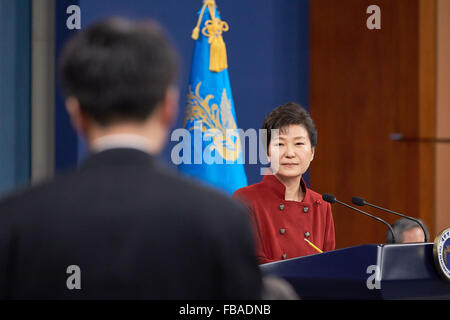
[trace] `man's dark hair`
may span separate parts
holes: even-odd
[[[402,243],[404,239],[403,238],[403,232],[414,228],[421,228],[419,224],[414,221],[405,218],[401,218],[401,219],[395,221],[391,226],[394,232],[396,241],[394,243],[394,240],[392,236],[392,233],[388,230],[386,234],[386,243],[390,244],[395,243]],[[419,219],[419,220],[422,224],[424,226],[426,239],[429,239],[429,232],[427,228],[423,222]]]
[[[312,147],[315,147],[317,144],[317,130],[313,121],[308,112],[302,107],[298,103],[290,102],[283,105],[277,107],[273,110],[265,117],[262,128],[266,130],[267,134],[267,139],[266,150],[269,151],[269,146],[271,139],[271,129],[281,129],[289,125],[299,125],[304,127],[308,133],[309,139]]]
[[[66,45],[62,54],[60,67],[63,84],[68,95],[76,97],[80,104],[81,110],[101,125],[105,125],[126,120],[143,121],[150,115],[159,102],[163,100],[168,88],[176,82],[178,70],[178,58],[176,53],[162,29],[155,22],[147,21],[136,22],[120,18],[109,18],[78,32]]]

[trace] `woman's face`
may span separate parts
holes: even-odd
[[[302,125],[288,125],[288,126],[281,128],[278,135],[274,134],[273,133],[270,141],[268,154],[273,173],[283,177],[297,177],[305,173],[314,157],[314,148],[312,148],[307,130]]]

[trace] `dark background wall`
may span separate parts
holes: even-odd
[[[70,123],[68,114],[65,109],[64,104],[64,94],[61,87],[61,82],[59,78],[59,57],[65,43],[77,30],[69,30],[66,25],[66,21],[69,16],[66,12],[68,7],[72,5],[79,5],[79,0],[56,0],[55,5],[55,89],[54,128],[55,132],[54,137],[54,157],[55,169],[57,172],[71,168],[76,164],[79,158],[79,146],[82,140],[78,138]]]
[[[218,0],[217,4],[222,17],[230,26],[230,30],[224,34],[228,54],[229,72],[236,111],[238,127],[246,130],[250,128],[259,129],[266,114],[276,106],[289,101],[296,101],[309,108],[309,0],[284,0],[238,1]],[[197,14],[203,2],[199,0],[180,1],[174,0],[135,0],[131,1],[115,0],[97,0],[63,1],[57,0],[56,16],[57,49],[63,44],[71,32],[66,30],[65,23],[67,16],[64,9],[71,4],[79,4],[81,8],[81,22],[83,28],[99,19],[113,15],[119,15],[135,19],[150,18],[154,19],[163,25],[171,37],[180,54],[182,69],[180,81],[180,111],[175,128],[182,127],[185,107],[189,73],[194,42],[190,37],[198,18]],[[56,117],[56,139],[55,162],[58,170],[74,164],[83,152],[79,150],[63,107],[63,102],[57,90]],[[260,165],[245,165],[249,184],[255,183],[261,180],[259,173]],[[176,142],[171,142],[167,147],[162,156],[163,161],[172,166],[169,153]]]
[[[394,141],[389,138],[392,133],[399,133],[408,138],[429,138],[435,136],[435,12],[434,1],[410,0],[382,1],[364,0],[313,0],[311,4],[311,58],[310,97],[312,114],[316,121],[321,142],[311,169],[311,184],[316,191],[333,193],[342,201],[350,203],[352,196],[360,196],[371,202],[424,220],[434,238],[435,207],[434,190],[435,168],[435,144],[415,141]],[[337,246],[341,248],[362,243],[384,243],[386,226],[338,205],[334,205],[333,214],[335,221]],[[381,30],[367,30],[365,9],[373,3],[381,7]],[[366,209],[391,223],[398,218],[369,209]]]
[[[19,0],[15,1],[5,0],[0,0],[0,121],[0,194],[7,192],[17,186],[26,184],[30,176],[30,135],[31,91],[31,34],[30,30],[31,0]]]

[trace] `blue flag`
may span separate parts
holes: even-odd
[[[221,20],[216,8],[215,1],[206,0],[200,13],[198,23],[192,34],[195,44],[189,82],[186,111],[185,113],[184,126],[190,133],[190,148],[191,154],[186,158],[192,160],[190,164],[185,162],[179,166],[180,171],[186,174],[231,194],[236,190],[247,185],[247,181],[243,163],[243,157],[230,84],[227,67],[227,61],[225,44],[221,33],[228,30],[228,25]]]

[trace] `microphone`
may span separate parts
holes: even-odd
[[[425,241],[426,242],[428,242],[428,238],[426,230],[423,224],[419,219],[396,212],[390,210],[385,208],[380,207],[376,205],[366,202],[363,198],[357,197],[353,197],[352,199],[352,203],[356,205],[361,206],[367,205],[386,212],[397,215],[402,217],[416,222],[422,229],[424,233]]]
[[[334,203],[338,203],[358,212],[370,217],[376,220],[385,224],[389,229],[392,235],[394,241],[395,243],[395,235],[391,225],[384,220],[368,213],[358,209],[345,203],[338,200],[337,200],[335,196],[331,194],[323,194],[322,197],[323,200],[332,204]]]

